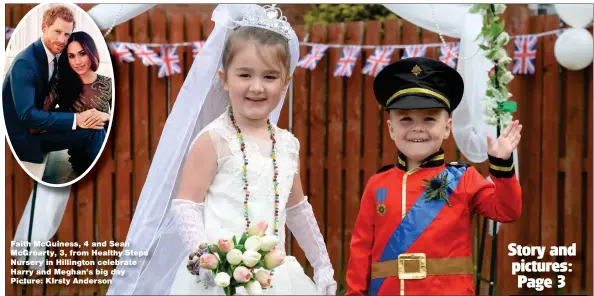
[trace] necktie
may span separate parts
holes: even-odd
[[[49,81],[50,81],[50,86],[52,82],[52,80],[54,80],[57,73],[57,57],[54,57],[53,62],[52,60],[53,64],[53,69],[52,74]]]

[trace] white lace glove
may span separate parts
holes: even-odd
[[[328,255],[323,236],[320,231],[311,206],[306,197],[304,201],[297,205],[287,209],[287,219],[286,224],[297,240],[299,245],[303,250],[308,260],[314,268],[314,280],[318,288],[319,292],[325,295],[336,295],[337,284],[333,277],[334,271]]]
[[[172,199],[171,209],[175,224],[188,252],[194,252],[199,249],[200,244],[207,242],[207,237],[205,233],[203,219],[204,203],[197,203],[189,200],[179,199]],[[211,271],[201,268],[199,270],[199,280],[204,283],[206,287],[215,285],[214,277]]]

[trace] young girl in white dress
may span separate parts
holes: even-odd
[[[188,254],[196,250],[201,243],[215,244],[219,239],[242,235],[252,223],[264,221],[269,225],[265,234],[279,236],[279,248],[284,251],[285,224],[294,235],[314,269],[314,282],[309,278],[294,257],[287,256],[284,263],[275,269],[271,288],[263,290],[264,294],[275,295],[285,294],[302,295],[336,295],[336,283],[333,278],[334,273],[325,245],[310,204],[303,192],[299,175],[299,141],[289,132],[276,126],[270,119],[273,112],[282,102],[297,60],[293,49],[298,48],[296,36],[284,17],[280,19],[277,7],[257,7],[241,13],[234,29],[227,34],[221,56],[221,68],[213,79],[220,79],[223,90],[218,90],[220,98],[228,105],[223,113],[203,128],[191,141],[178,177],[177,191],[169,206],[170,219],[177,229],[185,252],[172,271],[160,271],[172,279],[170,295],[224,295],[223,288],[215,286],[211,271],[200,269],[200,276],[192,275],[186,267]],[[139,279],[135,285],[152,285],[151,281]],[[146,265],[158,266],[159,258],[152,258]],[[146,288],[134,288],[136,293],[154,292]],[[149,268],[144,267],[141,273],[154,272],[159,267]],[[171,240],[161,237],[158,242],[171,244]],[[115,287],[109,291],[114,294],[119,291]],[[238,289],[237,293],[246,293],[245,289]],[[152,242],[153,249],[160,243]],[[205,50],[210,46],[207,40]]]

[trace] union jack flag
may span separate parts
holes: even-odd
[[[445,63],[451,67],[455,69],[456,67],[457,59],[454,55],[455,53],[456,57],[459,53],[459,43],[449,42],[446,47],[446,45],[441,45],[440,51],[440,55],[439,60]]]
[[[111,52],[116,59],[120,62],[134,62],[135,60],[134,55],[130,52],[130,48],[127,43],[113,42],[108,44]]]
[[[181,73],[180,61],[179,56],[177,50],[177,46],[161,46],[161,53],[160,57],[162,62],[158,67],[158,77],[160,78],[173,75],[173,74],[177,74]]]
[[[296,66],[302,67],[311,70],[315,69],[315,68],[317,64],[323,57],[325,53],[328,48],[328,45],[317,44],[312,46],[312,48],[309,53],[298,62]]]
[[[193,42],[193,58],[195,58],[200,50],[203,48],[205,41],[200,41],[198,42]]]
[[[357,46],[348,46],[343,48],[343,52],[341,57],[337,63],[336,67],[334,71],[334,76],[344,76],[351,77],[353,68],[356,62],[361,50],[361,48]]]
[[[411,45],[406,47],[404,52],[401,58],[404,59],[414,57],[424,57],[426,53],[426,46],[424,45]]]
[[[151,49],[149,49],[147,45],[139,44],[129,44],[129,45],[136,54],[141,60],[144,65],[147,66],[159,65],[162,62],[158,55]]]
[[[514,40],[514,65],[512,69],[512,74],[534,74],[535,70],[536,50],[537,41],[537,37],[533,35],[523,35],[517,36]]]
[[[374,52],[367,60],[361,73],[368,75],[375,76],[385,67],[390,63],[391,57],[394,51],[394,47],[379,46]]]
[[[5,40],[9,40],[11,37],[14,31],[14,28],[5,28]]]

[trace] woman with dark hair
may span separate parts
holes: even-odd
[[[112,94],[112,83],[110,78],[96,73],[100,63],[99,54],[94,41],[90,35],[84,32],[80,31],[72,33],[59,59],[59,70],[58,95],[57,102],[59,109],[65,112],[82,112],[91,109],[96,109],[99,113],[99,118],[89,119],[104,122],[107,130],[107,123],[110,119],[111,102]],[[67,152],[70,154],[70,161],[75,172],[80,174],[84,173],[94,160],[88,158],[84,152],[79,149],[71,149]]]

